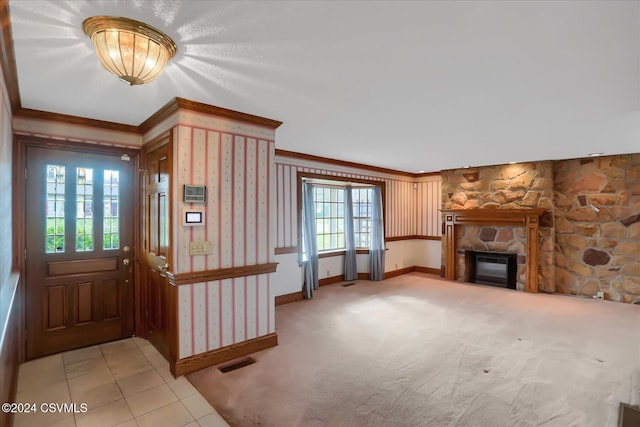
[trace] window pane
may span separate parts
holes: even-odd
[[[344,199],[344,189],[331,187],[316,187],[314,191],[317,197],[314,201],[316,214],[316,230],[318,246],[318,251],[340,249],[344,248],[344,238],[336,234],[343,229],[343,202],[339,201]]]
[[[119,248],[119,171],[111,170],[104,170],[104,185],[103,198],[104,206],[103,229],[103,249],[107,250]]]
[[[354,217],[354,229],[356,244],[357,247],[362,248],[368,248],[370,240],[370,224],[372,188],[361,188],[359,189],[354,189],[353,205]]]
[[[93,170],[86,168],[76,168],[76,238],[75,247],[78,252],[92,251],[94,249],[93,242]]]
[[[46,185],[47,189],[46,210],[46,224],[45,247],[45,253],[60,253],[65,251],[65,240],[64,236],[65,232],[64,224],[65,214],[65,166],[57,165],[46,165]]]

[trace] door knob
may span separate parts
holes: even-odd
[[[130,263],[130,259],[128,258],[124,258],[126,259],[122,259],[124,260],[122,261],[125,266],[128,266]]]
[[[123,252],[128,253],[130,251],[130,247],[129,246],[125,246],[122,248]]]

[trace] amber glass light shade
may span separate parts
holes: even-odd
[[[158,30],[144,23],[127,18],[103,16],[88,17],[83,23],[83,29],[85,33],[92,41],[97,55],[103,67],[130,85],[140,85],[154,80],[162,73],[169,61],[178,52],[175,44],[169,37]]]

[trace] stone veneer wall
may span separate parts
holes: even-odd
[[[443,209],[499,209],[544,208],[548,212],[541,218],[540,256],[539,260],[540,290],[585,296],[604,291],[606,299],[640,304],[640,153],[596,158],[539,162],[442,171]],[[464,249],[504,251],[518,254],[518,290],[524,286],[524,252],[520,246],[525,244],[523,227],[465,226],[458,238],[457,279],[464,280]],[[511,228],[513,235],[512,240],[506,230]],[[443,257],[446,252],[443,239]]]
[[[609,300],[640,303],[640,154],[633,154],[554,162],[555,175],[554,194],[556,233],[556,283],[558,292],[587,296],[603,291]]]
[[[458,252],[456,255],[457,266],[456,271],[456,280],[464,281],[466,277],[464,251],[467,250],[497,252],[504,252],[517,254],[517,273],[516,278],[517,282],[516,286],[517,290],[524,290],[526,281],[526,265],[525,261],[526,245],[526,232],[525,227],[497,226],[492,227],[488,226],[485,227],[468,225],[464,227],[463,233],[456,237],[456,244]]]
[[[553,161],[526,163],[442,171],[442,191],[443,209],[511,209],[542,208],[548,211],[541,219],[540,228],[539,266],[540,290],[554,292],[554,251],[553,212]],[[524,227],[463,226],[457,244],[457,272],[458,280],[464,280],[464,249],[505,251],[518,254],[518,289],[524,289],[525,273],[525,244]],[[446,252],[446,243],[443,239],[443,257]]]

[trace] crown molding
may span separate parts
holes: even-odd
[[[337,166],[360,169],[374,172],[405,176],[412,178],[418,178],[432,176],[439,176],[440,172],[419,173],[415,173],[380,167],[354,162],[340,160],[319,156],[280,149],[276,149],[274,153],[278,156],[329,164]]]
[[[283,122],[250,114],[198,102],[176,97],[163,106],[159,110],[138,126],[138,131],[142,134],[146,133],[163,120],[175,112],[181,109],[211,115],[264,127],[276,130]]]
[[[138,126],[128,125],[118,123],[87,118],[76,116],[30,109],[20,107],[13,116],[33,119],[51,121],[84,126],[93,127],[106,130],[118,131],[122,132],[139,134]]]

